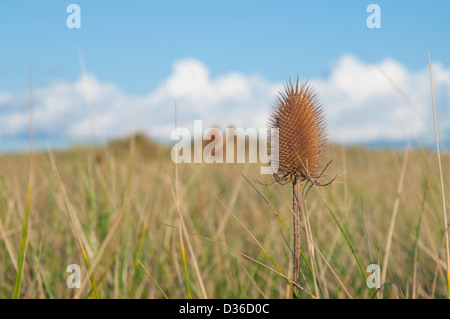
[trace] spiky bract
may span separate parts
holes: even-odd
[[[308,82],[300,82],[298,76],[295,86],[291,78],[284,86],[284,90],[280,91],[278,96],[272,113],[269,117],[269,124],[270,128],[277,128],[279,141],[278,152],[278,171],[274,176],[277,182],[284,183],[296,180],[300,181],[306,179],[311,181],[320,177],[320,173],[322,166],[322,159],[326,150],[327,140],[326,123],[322,108],[319,102],[317,94]]]

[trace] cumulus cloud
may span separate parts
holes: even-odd
[[[75,82],[60,82],[33,89],[35,138],[86,140],[93,136],[103,139],[119,136],[141,130],[162,141],[169,141],[174,124],[174,105],[177,104],[178,125],[192,128],[194,120],[202,118],[205,126],[217,125],[223,128],[232,125],[239,127],[265,127],[267,114],[274,101],[275,94],[282,84],[272,82],[260,76],[231,72],[212,77],[207,66],[196,59],[188,58],[174,62],[172,73],[153,90],[143,95],[128,94],[112,83],[101,82],[92,74],[85,74]],[[332,67],[330,74],[324,79],[310,79],[318,91],[328,119],[331,140],[343,143],[368,143],[380,140],[403,140],[416,134],[425,139],[432,139],[432,129],[431,97],[428,67],[412,72],[394,59],[386,59],[377,64],[363,62],[351,55],[342,56]],[[0,91],[0,134],[2,141],[28,135],[28,99],[25,93],[16,95]],[[441,135],[450,136],[450,70],[439,63],[433,63],[433,76]]]
[[[429,71],[427,67],[417,71],[410,71],[398,62],[392,59],[386,59],[378,64],[364,63],[352,56],[348,55],[343,57],[333,66],[330,76],[325,79],[318,79],[313,81],[319,92],[327,114],[330,128],[331,138],[342,143],[349,143],[356,142],[361,143],[379,140],[404,140],[418,135],[427,141],[432,137],[432,120],[431,93]],[[450,108],[450,70],[439,63],[434,63],[432,67],[434,85],[441,131],[444,136],[450,134]]]
[[[180,125],[190,127],[195,119],[202,119],[205,125],[218,125],[222,127],[233,125],[242,127],[255,126],[265,126],[265,119],[261,115],[269,110],[269,105],[279,85],[270,82],[257,75],[244,75],[236,72],[232,72],[212,78],[207,67],[202,63],[193,59],[185,59],[174,63],[173,72],[157,89],[149,94],[148,98],[152,114],[159,119],[158,123],[173,128],[174,118],[174,104],[177,103],[177,113]],[[154,135],[159,135],[158,127],[152,128],[154,123],[150,123],[150,129]],[[140,120],[145,121],[149,119],[139,115]],[[165,136],[170,136],[170,133],[164,132]],[[145,123],[140,123],[140,126],[145,126]]]

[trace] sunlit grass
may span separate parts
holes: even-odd
[[[204,298],[243,298],[286,298],[293,294],[287,281],[291,272],[291,224],[287,222],[293,217],[290,205],[291,189],[287,186],[262,186],[254,181],[266,182],[269,178],[259,175],[259,165],[231,164],[179,164],[178,169],[178,194],[174,193],[175,172],[169,149],[137,136],[134,147],[126,140],[112,143],[105,148],[77,148],[61,152],[53,152],[54,164],[48,152],[35,153],[35,176],[28,228],[28,251],[24,258],[19,298],[91,298],[96,296],[94,285],[100,298]],[[344,173],[331,186],[309,191],[307,205],[308,221],[302,253],[302,298],[371,298],[372,294],[384,298],[447,298],[447,289],[441,191],[435,151],[410,149],[407,164],[403,165],[404,151],[386,149],[377,151],[360,148],[343,148],[334,146],[328,156],[334,160],[327,173],[329,177]],[[9,298],[13,295],[25,219],[29,156],[25,154],[1,155],[0,178],[0,233],[2,244],[0,250],[0,297]],[[395,226],[392,234],[385,285],[378,291],[367,287],[364,276],[370,276],[365,267],[372,263],[383,264],[393,208],[398,195],[398,204]],[[82,289],[69,289],[66,284],[68,264],[80,264]],[[445,173],[450,164],[450,155],[441,152],[444,181],[449,188]],[[403,167],[405,171],[402,192],[398,194],[398,183]],[[83,245],[90,269],[87,269],[77,232]],[[180,211],[185,225],[180,225]],[[75,223],[68,210],[68,206],[74,215]],[[179,245],[183,238],[184,251]]]

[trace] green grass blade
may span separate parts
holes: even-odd
[[[241,175],[252,187],[257,193],[265,202],[268,205],[278,218],[279,220],[286,229],[288,229],[287,225],[286,224],[282,219],[278,213],[273,207],[266,199],[256,188],[245,176],[245,175],[241,173]]]
[[[24,264],[27,249],[28,241],[29,217],[31,204],[32,190],[33,189],[32,185],[28,185],[27,197],[24,222],[22,228],[21,245],[20,252],[18,262],[18,268],[15,281],[13,294],[12,299],[18,299],[20,294]]]
[[[24,221],[22,229],[21,246],[19,255],[17,271],[16,276],[13,293],[13,299],[18,299],[20,295],[21,284],[28,242],[29,220],[30,210],[33,191],[34,179],[34,160],[33,125],[33,114],[32,91],[32,73],[30,67],[29,72],[29,114],[30,136],[30,150],[29,171],[29,175],[27,191],[27,195]]]
[[[349,239],[341,226],[334,213],[328,204],[325,201],[325,204],[327,208],[331,214],[337,225],[345,239],[347,244],[351,250],[353,256],[364,279],[364,283],[368,282],[367,281],[367,277],[364,271],[352,245]],[[368,287],[370,293],[373,297],[373,294],[370,288]]]
[[[182,257],[184,270],[185,276],[186,287],[188,298],[191,299],[192,297],[190,287],[190,285],[188,273],[187,264],[185,251],[183,239],[183,236],[181,232],[181,224],[179,228],[180,242],[180,246]]]
[[[163,290],[158,284],[151,274],[139,259],[137,259],[137,261],[142,267],[147,274],[152,280],[155,284],[159,290],[163,295],[166,299],[169,299],[165,292]]]

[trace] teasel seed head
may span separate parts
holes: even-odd
[[[279,140],[278,151],[278,171],[274,176],[276,182],[283,184],[293,181],[294,182],[305,180],[316,182],[320,178],[323,167],[323,160],[327,147],[327,127],[323,111],[316,92],[308,82],[302,82],[297,75],[297,80],[295,86],[291,78],[284,86],[284,90],[280,91],[268,120],[269,127],[278,129],[278,136]],[[270,137],[269,139],[269,150],[270,148]]]

